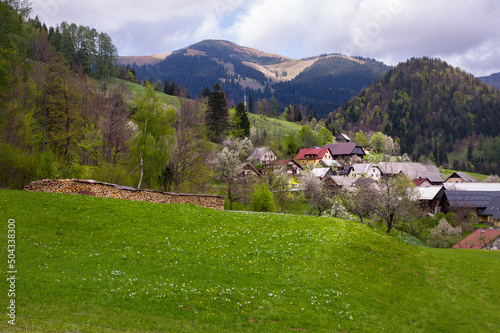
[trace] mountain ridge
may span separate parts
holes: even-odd
[[[191,56],[204,56],[217,58],[217,55],[212,54],[207,54],[206,47],[207,43],[217,42],[230,48],[236,51],[240,54],[245,54],[255,62],[241,61],[246,65],[258,70],[271,79],[275,81],[290,81],[308,67],[312,65],[319,60],[334,57],[339,57],[361,63],[362,64],[366,62],[358,57],[350,57],[336,53],[319,55],[298,59],[267,52],[253,48],[239,45],[233,42],[227,40],[207,39],[171,52],[150,55],[138,56],[118,56],[119,63],[123,65],[131,65],[135,62],[139,66],[146,64],[153,65],[160,62],[169,56],[184,51]],[[279,77],[274,76],[276,71],[280,72],[291,70],[290,74],[285,76],[279,75]],[[270,64],[265,61],[254,61],[261,58],[268,59],[275,59],[275,62]]]
[[[319,116],[324,115],[336,109],[370,83],[388,71],[391,67],[375,60],[358,57],[350,57],[335,53],[300,59],[295,59],[242,46],[226,40],[205,40],[171,52],[160,62],[157,56],[151,56],[131,58],[126,56],[119,59],[122,64],[129,63],[135,58],[136,62],[131,64],[139,78],[157,81],[161,84],[166,80],[186,88],[191,96],[195,96],[206,87],[213,87],[218,81],[230,100],[237,102],[243,101],[245,95],[252,94],[255,101],[276,97],[282,111],[287,105],[300,104],[304,109],[316,110]],[[321,80],[321,85],[316,84]]]
[[[492,86],[500,90],[500,72],[496,73],[494,73],[487,76],[478,77],[482,82]]]

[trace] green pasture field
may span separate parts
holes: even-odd
[[[175,204],[169,205],[74,195],[0,190],[1,241],[0,318],[0,332],[344,332],[498,332],[500,328],[500,251],[435,249],[409,245],[400,239],[356,222],[332,218],[249,212],[219,211],[189,205]],[[8,296],[10,288],[7,245],[9,225],[15,230],[15,297]],[[15,326],[9,323],[7,305],[15,299]]]
[[[259,131],[266,131],[266,136],[273,137],[282,138],[290,133],[297,133],[301,128],[303,126],[297,123],[290,122],[280,119],[267,117],[263,115],[248,114],[251,126],[259,129]]]

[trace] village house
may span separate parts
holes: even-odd
[[[282,173],[289,175],[299,175],[299,173],[302,169],[302,166],[298,163],[292,159],[286,159],[282,160],[278,160],[272,161],[262,166],[262,169],[263,173],[269,172],[273,172]]]
[[[426,178],[431,185],[441,185],[444,183],[438,168],[434,165],[423,165],[419,163],[409,162],[379,162],[378,166],[382,172],[386,176],[395,176],[401,173],[404,174],[411,179],[415,179]]]
[[[302,169],[302,166],[292,159],[285,159],[283,160],[278,160],[272,161],[262,166],[262,170],[263,174],[273,173],[276,174],[281,174],[286,175],[288,183],[288,189],[290,190],[295,189],[299,187],[299,182],[297,178],[299,174]]]
[[[252,153],[246,160],[254,165],[259,164],[266,164],[272,161],[277,160],[277,156],[272,149],[271,149],[267,147],[262,147],[260,148],[256,148]]]
[[[344,187],[351,187],[353,184],[355,180],[354,179],[350,179],[343,176],[331,176],[327,177],[323,180],[327,187],[330,192],[333,193],[343,188]]]
[[[315,168],[310,171],[314,174],[314,176],[321,179],[322,180],[326,179],[327,177],[336,175],[336,174],[332,169],[328,168]]]
[[[352,165],[348,166],[348,170],[346,176],[349,178],[355,179],[363,177],[369,177],[374,179],[378,181],[380,178],[382,174],[380,168],[375,164],[370,163],[362,164],[357,163]]]
[[[331,152],[328,148],[314,147],[315,148],[301,149],[295,158],[302,166],[306,165],[310,165],[315,166],[324,160],[333,160]]]
[[[325,148],[329,148],[332,155],[332,159],[337,160],[347,160],[353,158],[357,158],[362,159],[366,154],[364,150],[361,146],[354,142],[341,142],[333,144],[327,144],[322,147]]]
[[[416,187],[428,187],[433,186],[430,181],[426,178],[420,178],[422,177],[414,179],[413,178],[413,182],[415,186]]]
[[[461,209],[468,209],[477,214],[480,222],[488,222],[488,216],[483,215],[482,213],[487,210],[492,198],[496,198],[500,197],[500,191],[478,191],[456,190],[445,190],[441,205],[443,212],[454,211]]]
[[[416,189],[418,193],[418,199],[421,207],[424,212],[435,214],[439,213],[441,210],[441,203],[443,198],[444,192],[444,186],[428,186],[424,187],[417,187]]]
[[[474,232],[465,238],[457,244],[452,247],[458,249],[477,249],[500,250],[500,230],[482,229],[476,229]]]
[[[351,142],[351,139],[345,134],[342,133],[338,135],[335,139],[336,142],[339,143],[344,143]]]
[[[443,182],[448,183],[459,183],[470,182],[474,183],[478,182],[475,178],[470,175],[466,173],[460,172],[454,172]]]
[[[496,227],[500,227],[500,197],[492,197],[489,202],[487,208],[482,211],[478,214],[479,218],[488,223],[493,223]]]
[[[249,163],[247,162],[239,165],[239,167],[242,171],[239,175],[239,177],[258,176],[261,176],[261,173],[254,167]]]

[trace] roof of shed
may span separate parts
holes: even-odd
[[[436,198],[440,193],[440,191],[445,187],[441,186],[431,186],[427,187],[417,187],[416,189],[418,192],[420,201],[421,200],[432,200]]]
[[[331,169],[329,168],[314,168],[311,170],[315,177],[317,177],[322,178],[326,176],[328,172],[331,172]]]
[[[448,201],[451,207],[462,207],[466,206],[479,208],[483,208],[488,207],[489,203],[491,199],[496,197],[500,197],[500,191],[463,191],[449,190],[445,190],[445,194]]]

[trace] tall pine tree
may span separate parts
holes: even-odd
[[[250,135],[250,122],[248,118],[247,112],[245,109],[244,103],[240,102],[236,107],[235,118],[233,133],[235,133],[235,136],[240,138],[249,137]]]
[[[210,93],[207,103],[207,108],[205,116],[205,120],[208,130],[211,132],[212,138],[215,142],[222,142],[224,133],[229,127],[229,113],[227,107],[227,103],[225,95],[220,86],[218,82],[214,87],[214,91]]]
[[[252,93],[249,94],[248,105],[248,112],[253,114],[254,113],[253,110],[254,109],[253,104],[253,97]]]

